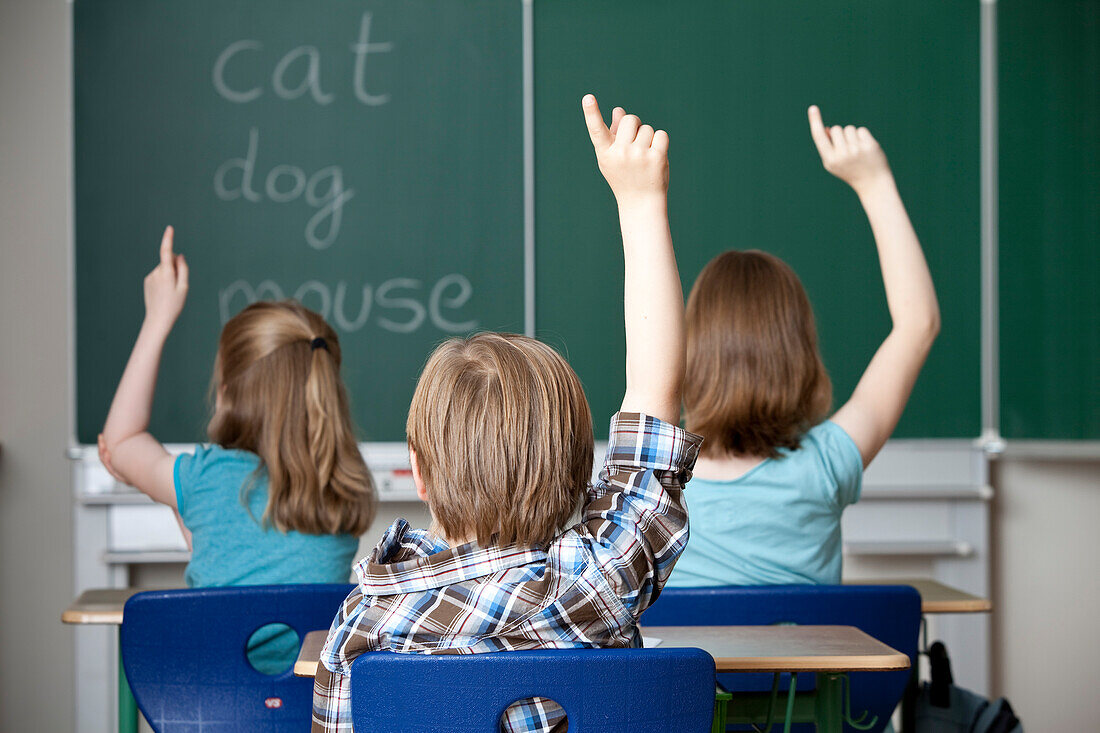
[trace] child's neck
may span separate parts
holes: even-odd
[[[765,456],[726,454],[719,455],[702,455],[698,458],[693,471],[693,477],[709,480],[726,481],[737,479],[767,459]]]
[[[461,538],[454,538],[448,537],[439,523],[433,517],[429,530],[433,535],[442,539],[452,548],[475,541],[477,537]]]

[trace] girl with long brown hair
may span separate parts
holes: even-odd
[[[216,405],[208,428],[209,446],[198,446],[193,454],[172,455],[147,431],[162,348],[186,300],[189,267],[182,255],[173,252],[173,228],[167,227],[161,244],[159,265],[144,279],[146,317],[115,395],[99,443],[101,458],[112,475],[175,510],[193,555],[184,575],[189,586],[348,582],[359,536],[371,526],[376,502],[374,486],[354,436],[347,395],[340,376],[341,354],[338,337],[321,316],[292,301],[254,303],[226,323],[220,336],[211,389]]]
[[[824,127],[818,107],[809,107],[810,132],[826,170],[850,185],[859,197],[874,234],[893,327],[873,357],[848,401],[828,419],[833,390],[818,350],[812,307],[798,277],[781,259],[759,251],[731,251],[718,255],[703,269],[691,292],[686,310],[687,354],[684,399],[686,428],[706,438],[687,493],[692,536],[668,584],[679,587],[811,583],[835,584],[841,581],[841,513],[859,498],[863,471],[893,432],[939,328],[939,311],[930,273],[883,151],[866,127]]]

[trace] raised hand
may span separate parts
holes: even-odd
[[[611,128],[605,125],[594,96],[586,95],[582,101],[583,112],[600,169],[617,199],[624,254],[624,306],[626,341],[626,389],[621,408],[627,412],[642,412],[674,424],[679,421],[681,388],[684,370],[683,298],[667,216],[668,162],[669,135],[641,122],[618,107],[613,111]]]
[[[160,247],[160,262],[144,279],[144,295],[147,323],[166,332],[171,329],[182,310],[187,296],[189,271],[184,255],[173,253],[173,241],[174,231],[172,225],[165,228]]]
[[[819,108],[812,106],[808,109],[810,131],[825,169],[850,185],[858,196],[868,218],[875,240],[893,327],[865,370],[850,399],[833,416],[832,420],[845,430],[859,448],[865,468],[886,442],[899,420],[917,377],[940,327],[940,315],[932,280],[918,239],[906,212],[885,155],[875,139],[865,127],[824,127]]]
[[[188,266],[183,256],[173,252],[173,228],[169,225],[165,230],[160,247],[160,262],[144,279],[145,318],[115,394],[102,433],[97,440],[101,461],[110,474],[120,481],[131,484],[157,501],[176,508],[173,470],[175,460],[147,430],[149,423],[161,355],[168,336],[185,303],[188,287]]]
[[[664,197],[668,188],[668,159],[669,139],[667,133],[642,123],[637,116],[627,114],[618,106],[613,112],[611,128],[605,124],[594,96],[589,94],[581,101],[585,119],[600,170],[620,204],[629,199],[655,196]]]
[[[862,193],[880,182],[892,182],[892,175],[885,154],[866,127],[844,126],[825,127],[818,106],[810,106],[808,112],[811,135],[826,170],[847,183],[858,193]]]

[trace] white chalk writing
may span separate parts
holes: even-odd
[[[244,278],[233,282],[219,290],[219,314],[223,324],[244,306],[262,299],[280,300],[288,294],[333,322],[339,330],[348,333],[359,331],[371,322],[383,330],[401,334],[414,333],[427,323],[446,334],[467,333],[479,327],[477,319],[457,320],[463,315],[462,310],[471,300],[474,290],[468,278],[458,272],[442,276],[426,293],[423,281],[412,278],[391,278],[374,287],[367,282],[357,287],[362,296],[358,311],[352,318],[347,311],[349,284],[344,280],[335,284],[335,298],[331,286],[316,280],[307,280],[293,290],[285,289],[272,280],[264,280],[254,286]]]

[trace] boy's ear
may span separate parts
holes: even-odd
[[[416,452],[410,445],[409,450],[410,461],[412,474],[415,485],[418,498],[423,502],[427,502],[428,498],[425,486],[419,467]]]

